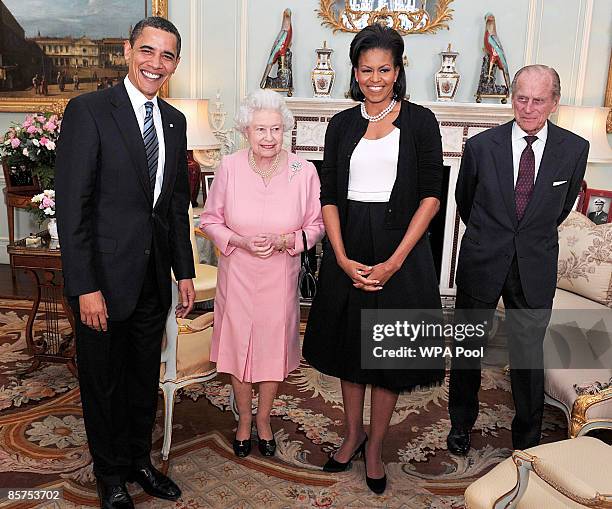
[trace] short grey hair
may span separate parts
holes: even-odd
[[[546,73],[551,77],[552,83],[552,92],[553,98],[558,99],[561,97],[561,91],[560,78],[557,72],[554,68],[541,64],[532,64],[534,65],[529,65],[522,68],[517,71],[511,84],[512,92],[515,93],[517,81],[519,77],[523,72],[527,71],[531,72]]]
[[[247,95],[240,105],[235,121],[237,130],[245,135],[247,127],[252,123],[253,112],[261,110],[271,110],[276,111],[281,115],[284,132],[290,131],[294,125],[294,117],[285,102],[283,97],[278,93],[268,89],[260,89]]]

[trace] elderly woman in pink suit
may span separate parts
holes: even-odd
[[[283,132],[293,128],[293,117],[281,96],[269,90],[258,90],[243,101],[237,119],[237,127],[248,140],[250,147],[225,157],[218,169],[201,218],[201,228],[213,241],[220,251],[211,358],[216,363],[218,372],[230,373],[240,419],[232,448],[239,458],[250,454],[252,419],[252,383],[259,383],[259,399],[256,420],[259,451],[266,456],[273,456],[276,446],[270,423],[270,414],[278,386],[300,363],[298,281],[300,254],[304,249],[302,231],[306,234],[308,249],[322,238],[324,231],[319,198],[320,182],[314,165],[282,149]]]

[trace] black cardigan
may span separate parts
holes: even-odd
[[[442,146],[438,122],[431,110],[407,101],[402,100],[400,113],[393,124],[400,129],[400,144],[396,179],[388,203],[385,220],[385,229],[406,229],[423,198],[430,197],[440,198],[443,173]],[[350,158],[356,146],[367,130],[368,121],[361,116],[359,105],[335,114],[329,122],[325,138],[324,159],[321,171],[321,206],[333,204],[338,207],[341,227],[344,227],[346,219]]]

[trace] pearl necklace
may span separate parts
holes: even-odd
[[[361,103],[361,114],[363,118],[372,122],[376,122],[381,120],[387,116],[393,109],[398,102],[393,98],[387,107],[380,112],[376,115],[372,115],[372,116],[368,114],[365,106],[365,102]]]
[[[274,160],[270,166],[267,170],[261,170],[257,165],[254,156],[253,151],[249,149],[249,164],[252,170],[257,174],[261,176],[264,180],[272,176],[276,172],[280,159],[280,151],[276,156]]]

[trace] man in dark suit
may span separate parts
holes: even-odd
[[[179,61],[180,35],[171,22],[155,17],[139,21],[123,49],[129,68],[128,76],[115,87],[79,96],[70,101],[65,111],[57,153],[56,172],[57,209],[65,289],[75,316],[77,356],[84,419],[102,508],[131,508],[133,503],[126,489],[126,481],[137,481],[147,493],[160,498],[177,500],[181,492],[174,482],[153,467],[150,460],[152,426],[155,420],[162,335],[171,300],[171,269],[178,283],[181,301],[176,311],[177,316],[185,316],[191,309],[195,294],[192,281],[194,270],[188,218],[189,195],[186,156],[186,121],[184,115],[156,96],[158,90],[173,73]]]
[[[542,359],[544,334],[549,321],[556,284],[558,245],[557,227],[571,211],[585,172],[589,146],[587,141],[551,123],[547,117],[557,109],[560,96],[560,81],[555,69],[534,64],[518,71],[512,85],[512,102],[515,120],[479,134],[467,140],[458,177],[455,196],[460,216],[466,226],[460,249],[457,272],[456,321],[490,322],[499,300],[503,296],[506,312],[506,324],[510,331],[508,343],[515,414],[512,424],[513,448],[522,449],[539,444],[544,399]],[[447,439],[448,450],[454,454],[465,455],[470,447],[470,432],[478,415],[478,393],[481,378],[480,358],[455,358],[452,363],[449,391],[449,409],[452,427]]]
[[[608,213],[603,211],[603,207],[605,204],[604,199],[598,198],[594,200],[595,211],[589,213],[588,216],[589,219],[596,224],[606,224],[608,220]]]

